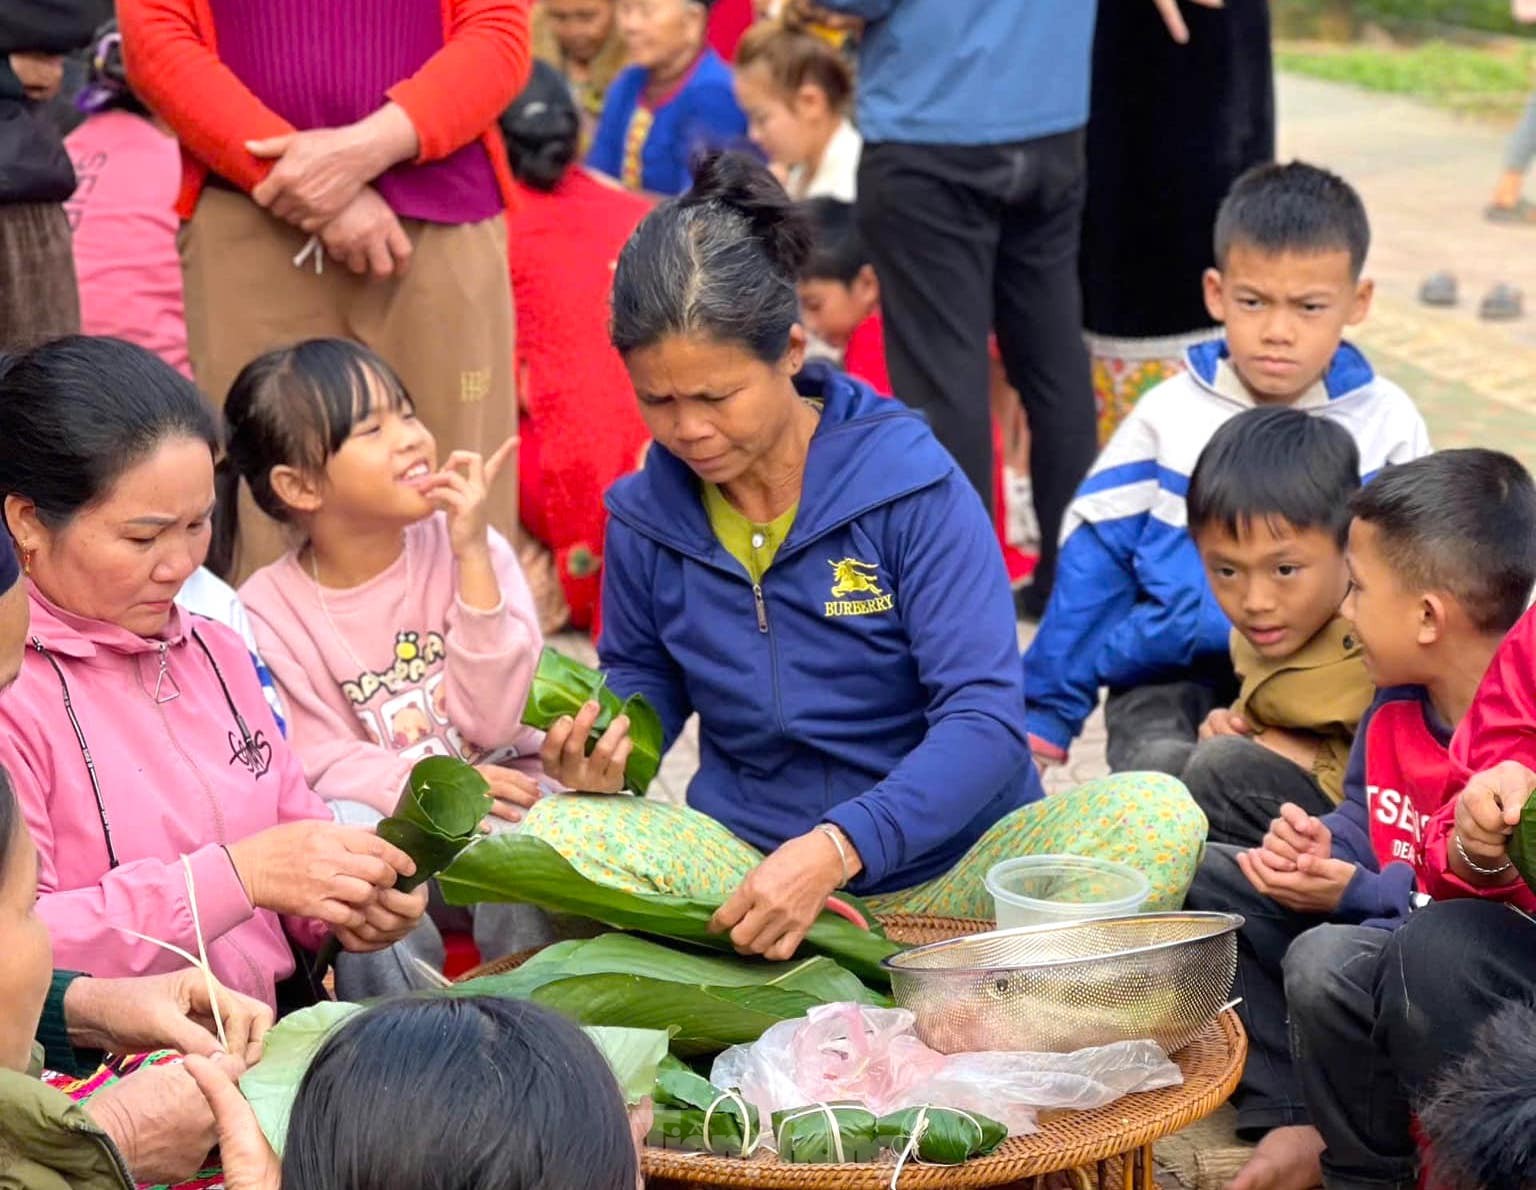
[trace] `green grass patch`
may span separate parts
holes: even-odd
[[[1389,48],[1361,45],[1338,47],[1307,43],[1280,44],[1276,52],[1277,66],[1284,71],[1349,84],[1375,91],[1412,96],[1453,111],[1500,115],[1519,112],[1536,80],[1536,47],[1523,46],[1512,50],[1482,49],[1433,41],[1409,48]]]

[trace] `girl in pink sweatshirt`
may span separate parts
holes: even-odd
[[[323,338],[266,353],[240,372],[225,402],[228,459],[222,476],[214,565],[227,558],[236,533],[236,484],[243,479],[261,510],[296,531],[297,547],[250,578],[239,591],[287,711],[289,736],[308,780],[342,822],[370,822],[393,811],[414,762],[428,756],[458,756],[472,763],[490,781],[495,799],[492,826],[514,825],[540,795],[539,734],[520,724],[542,641],[533,599],[510,545],[487,524],[487,502],[513,441],[488,458],[457,450],[440,467],[436,444],[395,375],[377,355],[353,342]],[[475,931],[483,949],[503,952],[547,940],[541,921],[522,906],[477,909]],[[439,959],[438,940],[424,929],[420,957]],[[382,972],[370,994],[396,989],[400,982]]]

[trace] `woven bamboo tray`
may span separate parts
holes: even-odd
[[[1025,1186],[1044,1175],[1073,1171],[1072,1185],[1096,1184],[1099,1190],[1154,1190],[1151,1144],[1215,1112],[1231,1096],[1241,1074],[1248,1044],[1236,1014],[1229,1010],[1210,1023],[1190,1044],[1173,1056],[1186,1079],[1181,1086],[1131,1095],[1096,1111],[1058,1113],[1042,1120],[1037,1134],[1009,1139],[991,1155],[949,1168],[909,1164],[901,1173],[899,1185],[906,1190]],[[894,1167],[888,1163],[804,1165],[784,1163],[768,1152],[746,1160],[705,1156],[686,1156],[646,1147],[642,1163],[648,1186],[655,1190],[699,1190],[716,1187],[773,1190],[889,1190]],[[911,946],[992,929],[992,922],[894,914],[881,919],[891,939]],[[467,973],[465,979],[512,969],[528,958],[530,952],[510,956]]]

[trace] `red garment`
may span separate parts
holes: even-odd
[[[244,142],[287,134],[295,129],[260,101],[219,58],[211,0],[118,0],[117,9],[131,81],[137,94],[172,126],[183,146],[183,178],[177,213],[190,219],[209,169],[248,191],[268,175],[274,163],[256,158],[245,149]],[[446,43],[414,75],[397,83],[384,94],[407,112],[420,140],[419,164],[442,159],[477,138],[484,144],[504,197],[511,197],[512,181],[496,118],[526,82],[531,64],[528,0],[440,0]]]
[[[639,415],[626,368],[609,342],[607,325],[614,266],[621,248],[651,205],[646,199],[598,181],[581,169],[572,169],[551,193],[517,186],[518,209],[509,216],[509,264],[518,319],[517,352],[523,431],[520,447],[521,520],[528,531],[552,549],[575,627],[596,626],[606,511],[601,500],[609,484],[635,468],[649,435]]]
[[[1536,771],[1536,611],[1528,611],[1500,644],[1451,743],[1451,791],[1458,794],[1472,776],[1505,761],[1515,761]],[[1449,870],[1448,849],[1453,846],[1455,797],[1427,824],[1425,839],[1426,858],[1430,871],[1424,890],[1436,897],[1471,896],[1510,901],[1528,913],[1536,913],[1536,897],[1521,880],[1492,889],[1470,886]]]
[[[844,369],[848,374],[864,381],[883,395],[893,395],[894,389],[887,369],[883,317],[877,309],[854,329],[845,348]],[[1010,582],[1017,586],[1033,572],[1037,559],[1018,550],[1008,542],[1005,480],[1001,426],[993,418],[993,467],[992,480],[994,512],[994,526],[1009,574]]]
[[[711,9],[707,34],[710,45],[728,63],[733,61],[737,45],[748,28],[754,23],[755,17],[752,0],[717,0]]]

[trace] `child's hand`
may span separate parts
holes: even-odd
[[[467,554],[488,550],[487,498],[499,473],[518,445],[517,436],[510,437],[487,459],[473,451],[454,451],[441,469],[421,483],[420,492],[446,511],[454,557],[462,561]]]
[[[1237,861],[1246,878],[1255,889],[1283,907],[1299,913],[1326,915],[1336,910],[1355,872],[1355,865],[1347,861],[1329,858],[1323,860],[1307,852],[1299,856],[1293,871],[1280,868],[1267,850],[1261,848],[1238,853]]]
[[[1468,859],[1478,867],[1502,872],[1509,865],[1508,838],[1520,821],[1524,806],[1536,787],[1536,773],[1518,762],[1508,761],[1473,776],[1457,799],[1454,820],[1456,837],[1449,848],[1450,864],[1459,876],[1471,883],[1487,883],[1488,874],[1475,872],[1464,860]]]
[[[498,765],[476,765],[476,771],[489,782],[494,800],[490,813],[492,817],[515,823],[521,822],[527,810],[540,800],[541,792],[537,779],[518,770]],[[484,829],[490,830],[491,818],[481,824]]]
[[[1202,741],[1219,736],[1246,736],[1252,734],[1252,728],[1245,720],[1230,709],[1218,707],[1210,712],[1198,731],[1198,738]]]
[[[1281,808],[1280,816],[1273,820],[1262,846],[1270,866],[1279,871],[1297,871],[1301,855],[1311,855],[1320,860],[1331,859],[1331,831],[1321,819],[1308,814],[1296,804],[1286,803]]]

